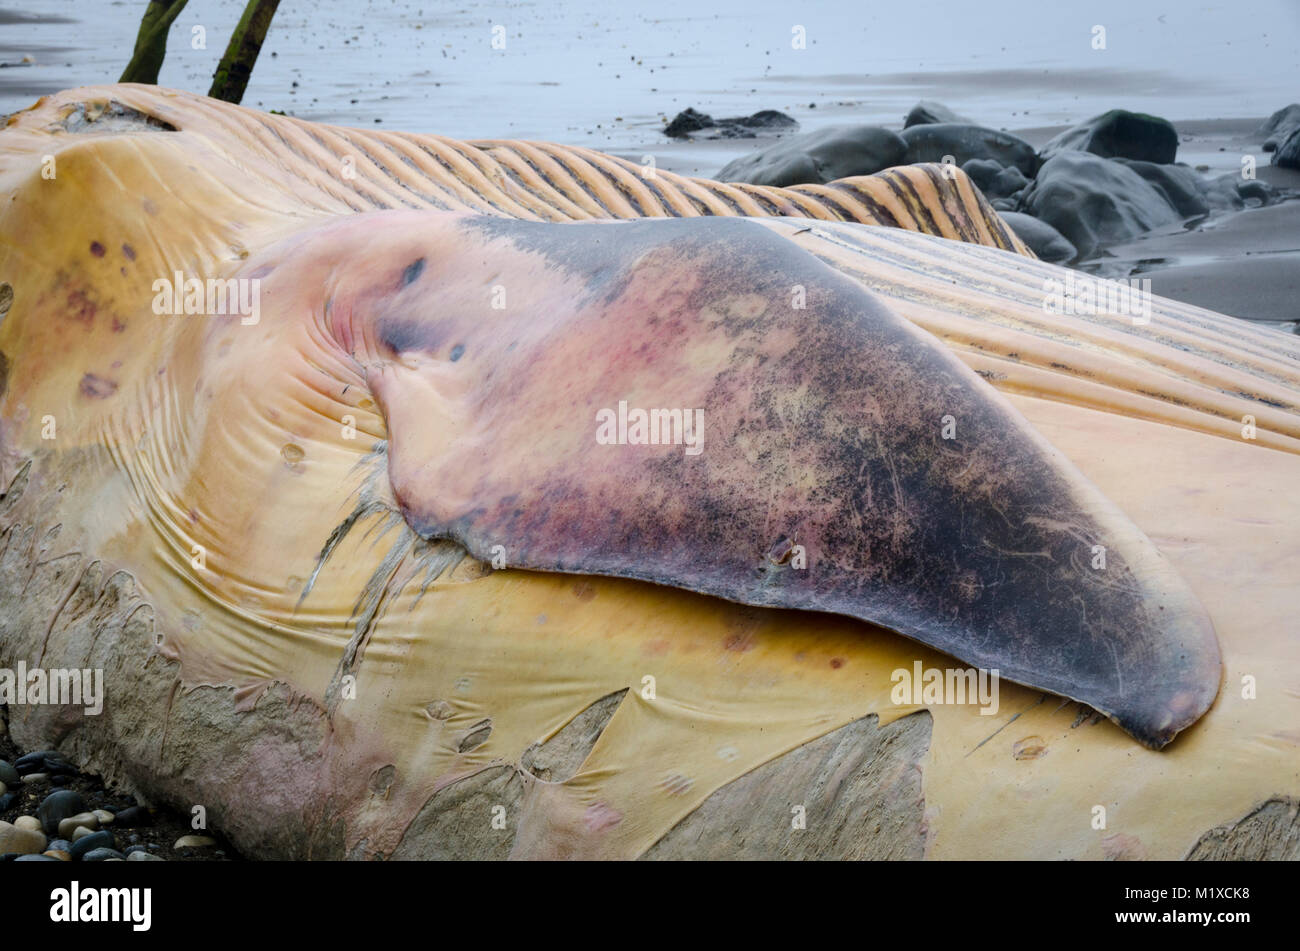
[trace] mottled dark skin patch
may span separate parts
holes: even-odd
[[[105,246],[100,241],[92,241],[90,245],[90,253],[95,256],[100,258],[104,257],[106,250]]]
[[[79,392],[85,397],[95,399],[103,399],[113,395],[118,387],[118,383],[87,372],[82,378],[79,384]]]
[[[458,344],[452,348],[450,355],[450,360],[453,362],[457,362],[463,354],[465,349],[464,345]]]
[[[405,287],[415,282],[424,270],[426,263],[426,259],[422,257],[413,262],[405,268],[402,275],[401,286]]]
[[[1090,703],[1149,746],[1160,747],[1207,709],[1219,688],[1219,653],[1207,616],[1146,540],[1065,461],[1047,450],[1029,424],[939,342],[886,308],[864,288],[758,224],[724,217],[569,226],[486,218],[464,222],[466,259],[445,278],[391,297],[362,292],[382,347],[435,353],[453,340],[467,340],[476,357],[459,365],[474,376],[474,399],[461,404],[471,445],[440,444],[433,458],[405,458],[412,433],[390,418],[392,485],[409,525],[426,538],[452,538],[483,561],[504,540],[516,568],[635,578],[694,590],[747,604],[841,613],[885,626],[1010,679]],[[470,260],[496,275],[520,254],[541,255],[564,289],[558,311],[500,318],[490,337],[470,337],[465,316],[445,304]],[[689,457],[680,447],[598,446],[593,413],[649,380],[672,405],[703,408],[707,435],[703,454]],[[528,434],[502,446],[489,426],[523,418]],[[509,348],[511,318],[545,330]],[[781,564],[786,543],[807,548],[808,569]],[[958,419],[960,439],[943,440],[939,421],[948,414]],[[1092,545],[1108,547],[1106,570],[1089,568]],[[571,434],[566,454],[547,449],[556,433]],[[806,288],[806,308],[790,307],[793,286]],[[512,461],[512,450],[529,455],[526,479]],[[546,359],[563,342],[566,364],[557,368]],[[400,388],[384,396],[388,406],[411,398]],[[472,288],[482,287],[486,274],[463,273]],[[472,500],[452,510],[448,498]]]
[[[378,338],[381,344],[394,354],[412,351],[434,352],[441,346],[444,336],[442,329],[417,320],[385,319],[378,322]]]
[[[134,248],[128,243],[124,242],[121,246],[122,252],[127,259],[131,261],[135,261],[137,256]]]
[[[97,312],[98,305],[83,289],[77,288],[68,292],[63,313],[66,318],[84,324],[88,327],[92,326]]]

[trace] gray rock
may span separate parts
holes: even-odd
[[[970,159],[961,166],[974,185],[989,198],[1006,196],[993,196],[989,194],[993,181],[1003,168],[1002,163],[989,159]]]
[[[127,857],[111,848],[103,847],[97,847],[85,853],[81,856],[81,860],[86,862],[103,861],[111,859],[116,859],[123,860]]]
[[[142,806],[134,805],[118,811],[115,815],[114,820],[115,825],[126,827],[138,827],[150,825],[152,821],[152,817],[148,810]]]
[[[86,806],[81,794],[73,790],[62,789],[51,793],[43,799],[38,809],[38,815],[46,834],[52,836],[57,835],[59,823],[66,818],[86,811]]]
[[[1257,135],[1266,138],[1262,149],[1268,153],[1277,150],[1291,135],[1296,129],[1300,129],[1300,103],[1293,103],[1273,113],[1259,129]]]
[[[69,851],[74,861],[82,858],[88,853],[96,849],[112,849],[115,844],[113,834],[105,829],[82,837],[73,843]]]
[[[1003,211],[1000,215],[1012,229],[1041,260],[1051,263],[1065,263],[1074,259],[1078,253],[1074,245],[1052,226],[1029,215],[1011,211]]]
[[[20,757],[13,764],[19,774],[24,775],[42,771],[47,757],[61,758],[59,753],[55,750],[41,750],[31,752]]]
[[[1127,165],[1085,152],[1064,150],[1045,162],[1034,183],[1025,191],[1021,204],[1023,210],[1053,227],[1075,246],[1081,258],[1090,258],[1103,247],[1128,241],[1145,232],[1178,221],[1182,217],[1158,189]]]
[[[970,124],[942,123],[914,126],[901,132],[901,137],[906,143],[907,149],[904,161],[908,164],[928,162],[943,162],[947,156],[961,166],[973,159],[991,160],[1004,167],[1015,166],[1027,177],[1033,177],[1039,165],[1039,159],[1032,146],[1012,134]]]
[[[1268,183],[1253,179],[1246,179],[1236,173],[1227,173],[1212,179],[1205,178],[1187,166],[1179,164],[1165,165],[1122,159],[1114,159],[1135,171],[1156,188],[1182,217],[1200,216],[1216,210],[1238,210],[1248,207],[1257,207],[1270,204],[1279,197],[1278,190]]]
[[[1210,209],[1205,197],[1206,186],[1203,178],[1188,166],[1171,164],[1158,164],[1121,158],[1114,159],[1132,169],[1159,191],[1179,214],[1185,218],[1207,214]]]
[[[1122,110],[1111,110],[1086,121],[1060,134],[1048,142],[1041,152],[1042,158],[1046,160],[1063,151],[1084,151],[1103,157],[1119,157],[1167,165],[1175,161],[1178,142],[1177,132],[1171,123],[1159,117]]]
[[[903,163],[907,147],[899,135],[882,127],[864,126],[837,126],[794,137],[732,161],[715,176],[720,181],[779,186],[814,183],[821,184],[850,176],[870,174]]]
[[[991,200],[1001,198],[1009,198],[1015,195],[1028,185],[1029,181],[1015,165],[1004,167],[997,162],[990,159],[971,159],[962,165],[962,169],[985,196]]]
[[[4,760],[0,760],[0,782],[7,786],[16,786],[20,780],[20,775],[13,765]]]
[[[786,114],[773,110],[764,110],[748,116],[717,119],[689,108],[677,114],[664,130],[665,135],[674,138],[684,138],[699,131],[709,131],[708,139],[728,138],[755,138],[758,131],[792,131],[798,127],[797,121]]]
[[[139,851],[129,852],[126,857],[126,861],[166,861],[161,857],[150,853],[146,851],[141,850]]]
[[[35,861],[56,862],[62,861],[58,858],[37,853],[32,854],[26,854],[18,856],[14,861],[26,861],[31,862]]]
[[[1272,165],[1284,168],[1300,169],[1300,126],[1296,126],[1277,148],[1272,157]]]
[[[911,110],[905,118],[904,129],[917,125],[949,123],[964,124],[972,124],[970,120],[957,114],[946,106],[933,100],[921,100]]]

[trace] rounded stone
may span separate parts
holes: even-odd
[[[112,833],[105,830],[95,832],[91,832],[74,841],[70,854],[74,860],[79,860],[89,853],[97,849],[113,849],[115,842]]]
[[[58,834],[59,823],[66,818],[86,811],[86,805],[81,795],[74,790],[60,789],[51,793],[43,799],[38,809],[38,816],[47,835]]]
[[[94,832],[99,826],[99,820],[95,814],[87,811],[76,814],[60,821],[57,831],[59,838],[72,839],[78,827],[84,827]]]
[[[18,827],[8,822],[0,821],[0,853],[12,853],[23,854],[40,853],[45,851],[47,842],[45,834],[41,831]]]
[[[186,835],[177,839],[173,847],[174,849],[210,847],[216,844],[216,840],[208,836],[196,835]]]

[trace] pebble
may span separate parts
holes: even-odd
[[[5,821],[0,821],[0,852],[24,854],[39,853],[45,851],[47,839],[43,832],[20,827]]]
[[[114,814],[104,809],[96,809],[91,812],[101,827],[113,823],[115,818]]]
[[[71,842],[64,838],[58,838],[50,841],[47,846],[47,851],[70,851],[71,847]]]
[[[52,776],[60,776],[73,777],[77,776],[80,772],[76,766],[61,757],[57,758],[47,757],[43,769],[44,772]]]
[[[102,830],[85,835],[73,843],[70,853],[73,860],[79,860],[92,851],[98,849],[113,849],[115,843],[112,833],[106,830]]]
[[[32,752],[18,758],[13,764],[16,770],[21,775],[42,771],[45,760],[48,756],[60,757],[56,750],[44,750]]]
[[[14,861],[38,861],[55,862],[60,861],[59,859],[39,853],[32,853],[18,856]]]
[[[99,820],[93,812],[83,812],[64,819],[59,822],[57,832],[59,838],[72,839],[78,826],[87,828],[94,832],[99,826]]]
[[[20,775],[13,765],[4,760],[0,759],[0,781],[8,785],[17,785],[20,779]]]
[[[47,835],[58,834],[59,823],[66,818],[86,811],[86,804],[80,794],[74,790],[56,790],[44,798],[38,809],[38,814]]]
[[[74,844],[79,840],[95,833],[95,830],[83,825],[79,825],[72,831],[71,838]]]
[[[173,847],[174,849],[207,847],[216,845],[216,840],[208,836],[194,835],[186,835],[177,839]]]
[[[137,805],[128,807],[117,812],[114,820],[116,825],[129,827],[144,826],[151,824],[152,818],[148,810],[143,807]]]
[[[40,783],[44,783],[48,782],[50,778],[49,774],[42,772],[26,774],[22,779],[24,784],[33,785]]]
[[[89,862],[111,860],[124,860],[125,856],[111,848],[105,847],[100,847],[90,850],[82,855],[82,861]]]
[[[42,831],[42,825],[40,821],[37,817],[28,815],[18,816],[13,822],[13,825],[19,828],[35,831]]]
[[[126,857],[126,861],[166,861],[161,857],[142,850],[138,851],[129,852]]]
[[[47,849],[43,854],[50,857],[58,859],[62,861],[71,861],[71,856],[67,850],[59,849]]]
[[[12,807],[19,799],[19,794],[16,792],[8,792],[0,795],[0,812],[6,811]]]

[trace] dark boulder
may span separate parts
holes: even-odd
[[[1029,180],[1015,165],[1004,167],[991,159],[972,159],[962,165],[962,169],[988,199],[1010,198],[1016,195],[1029,184]]]
[[[1010,227],[1041,260],[1051,263],[1065,263],[1074,259],[1078,253],[1074,245],[1052,226],[1029,215],[1008,211],[1001,212],[1001,216]]]
[[[1278,190],[1267,183],[1254,179],[1243,178],[1239,173],[1228,173],[1208,180],[1184,164],[1165,165],[1121,159],[1114,159],[1136,172],[1157,189],[1180,215],[1186,218],[1201,216],[1213,211],[1234,210],[1271,204],[1278,198]]]
[[[837,126],[798,136],[734,160],[722,169],[715,178],[720,181],[776,186],[829,182],[846,177],[869,174],[903,163],[907,147],[898,134],[884,128],[869,126]]]
[[[1177,132],[1171,123],[1159,117],[1117,109],[1104,113],[1063,132],[1048,142],[1041,153],[1044,160],[1063,151],[1071,150],[1088,152],[1103,157],[1125,158],[1162,164],[1175,162],[1178,143]]]
[[[664,129],[665,134],[673,138],[683,138],[697,132],[708,131],[708,139],[735,138],[754,138],[760,130],[779,132],[790,131],[798,127],[797,121],[786,114],[773,110],[764,110],[749,116],[717,119],[689,108],[677,115]]]
[[[1283,168],[1300,169],[1300,126],[1296,126],[1277,148],[1272,157],[1272,164]]]
[[[962,124],[971,124],[970,120],[957,114],[946,106],[933,100],[922,100],[915,105],[905,118],[904,129],[917,125],[951,123]]]
[[[1179,221],[1182,217],[1161,191],[1126,164],[1079,151],[1063,151],[1048,160],[1022,198],[1023,210],[1052,226],[1075,246],[1081,258],[1090,258],[1104,247],[1128,241],[1150,230]]]
[[[1277,150],[1291,135],[1295,130],[1300,129],[1300,103],[1293,103],[1279,110],[1270,116],[1257,132],[1257,135],[1264,138],[1263,151],[1270,152]]]
[[[1205,183],[1201,176],[1188,166],[1172,164],[1162,164],[1118,158],[1116,161],[1133,170],[1160,192],[1175,211],[1184,218],[1207,214],[1210,209],[1205,197]]]
[[[972,159],[991,160],[1004,167],[1015,166],[1026,178],[1033,177],[1040,162],[1032,146],[1012,134],[974,125],[951,123],[915,125],[900,133],[907,146],[905,164],[943,162],[947,158],[962,166]]]

